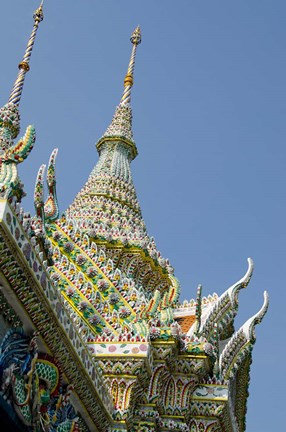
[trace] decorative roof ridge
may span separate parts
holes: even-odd
[[[239,281],[234,284],[223,293],[210,308],[205,314],[202,318],[202,323],[199,330],[200,334],[205,336],[209,333],[213,331],[213,326],[216,322],[221,331],[222,330],[222,326],[221,322],[224,318],[227,322],[232,321],[237,312],[238,304],[238,294],[241,289],[246,287],[248,284],[252,275],[254,266],[252,258],[248,258],[248,268],[245,274]],[[225,303],[228,304],[222,310],[221,305]],[[228,314],[228,317],[225,316]]]
[[[56,186],[56,174],[55,176],[56,159],[58,152],[58,148],[55,148],[52,152],[49,161],[47,172],[47,176],[48,196],[45,203],[44,207],[45,217],[48,221],[53,221],[59,218],[59,209],[57,197]]]
[[[264,291],[264,301],[260,310],[243,324],[232,336],[224,348],[219,359],[219,368],[223,379],[228,380],[234,377],[240,365],[243,361],[245,357],[251,350],[256,340],[255,333],[255,326],[261,322],[267,311],[269,304],[269,297],[267,291]]]
[[[44,233],[45,229],[45,223],[58,219],[59,214],[56,190],[55,167],[55,162],[58,150],[57,148],[52,151],[50,158],[47,173],[48,198],[44,202],[44,177],[46,166],[45,164],[42,164],[39,169],[36,180],[34,192],[34,204],[36,215],[33,219],[32,225],[36,235]]]
[[[254,268],[254,264],[253,259],[249,257],[247,260],[248,264],[248,268],[245,274],[239,281],[234,284],[229,288],[228,289],[225,294],[228,294],[231,300],[233,305],[236,306],[238,305],[238,295],[239,291],[243,288],[246,288],[249,283],[250,280],[253,273]],[[222,296],[224,295],[223,293]]]
[[[235,365],[238,354],[244,352],[243,356],[240,356],[242,361],[246,352],[245,350],[248,343],[248,341],[242,327],[235,332],[227,343],[219,357],[219,368],[220,374],[223,379],[227,381],[235,375],[233,371],[236,371]],[[233,366],[235,370],[231,371],[231,369]]]
[[[6,258],[1,270],[4,276],[11,286],[8,291],[13,293],[9,301],[13,299],[12,306],[17,305],[16,311],[22,310],[20,318],[31,328],[35,327],[39,332],[48,349],[62,366],[62,370],[69,382],[73,382],[75,386],[75,391],[89,415],[93,423],[98,425],[98,419],[103,411],[106,420],[99,425],[107,430],[107,421],[111,416],[113,408],[112,400],[108,392],[98,366],[90,361],[90,357],[88,353],[88,346],[82,339],[78,331],[71,322],[65,307],[62,302],[58,288],[49,277],[47,263],[43,254],[36,243],[35,237],[30,238],[25,235],[26,230],[21,220],[16,215],[9,202],[2,200],[2,214],[1,219],[3,252]],[[105,400],[105,404],[95,405],[94,401],[99,397]],[[14,233],[19,230],[19,237]],[[90,379],[92,373],[95,379]],[[71,359],[70,363],[67,359]]]
[[[36,179],[34,191],[34,205],[36,213],[36,216],[41,222],[44,221],[44,178],[46,166],[45,164],[42,164],[39,169],[38,172]]]
[[[182,303],[179,303],[177,307],[176,312],[180,313],[181,312],[185,312],[187,313],[193,310],[196,306],[196,299],[192,298],[189,300],[185,299]],[[213,294],[209,294],[206,296],[202,296],[201,301],[202,309],[203,309],[207,307],[211,304],[217,301],[219,297],[218,294],[214,292]]]
[[[261,322],[265,315],[268,309],[269,305],[269,296],[267,291],[264,291],[264,299],[263,304],[261,308],[255,315],[248,319],[242,327],[243,332],[245,333],[247,338],[253,343],[254,343],[256,339],[255,332],[255,326]]]

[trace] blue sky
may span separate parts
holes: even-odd
[[[33,151],[19,170],[29,196],[23,201],[24,208],[33,212],[33,191],[35,178],[40,164],[47,163],[53,147],[60,148],[57,163],[58,194],[61,211],[65,210],[84,183],[97,160],[94,144],[104,132],[120,99],[131,48],[129,35],[138,23],[142,26],[142,42],[138,50],[132,101],[134,120],[134,134],[140,156],[132,163],[133,177],[149,234],[154,236],[162,255],[169,258],[182,285],[182,299],[194,297],[198,283],[202,283],[205,294],[216,292],[220,294],[245,273],[248,255],[254,259],[255,271],[249,287],[240,294],[240,307],[236,322],[238,327],[259,309],[263,301],[263,290],[268,289],[271,305],[263,323],[257,327],[257,342],[254,349],[247,419],[247,432],[267,432],[278,429],[282,420],[285,381],[282,367],[286,353],[282,331],[285,327],[285,206],[286,68],[285,29],[286,1],[252,0],[193,0],[97,1],[93,0],[69,1],[45,0],[45,21],[40,26],[21,103],[22,131],[30,122],[36,126],[37,141]],[[33,0],[12,0],[1,5],[0,28],[2,52],[0,104],[7,101],[32,25],[32,14],[38,3]]]

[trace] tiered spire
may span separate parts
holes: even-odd
[[[132,236],[139,242],[146,238],[146,230],[133,184],[130,166],[130,162],[137,156],[137,150],[133,139],[132,128],[131,89],[132,89],[137,46],[141,43],[141,33],[138,25],[132,34],[130,40],[133,46],[127,72],[124,81],[124,91],[111,123],[102,137],[96,145],[100,156],[98,161],[83,189],[79,193],[67,212],[70,216],[79,220],[88,219],[91,226],[104,238],[106,233],[109,237],[122,239]],[[109,228],[114,225],[114,229]]]
[[[97,244],[105,244],[106,251],[115,261],[120,258],[122,266],[125,261],[127,268],[121,271],[129,276],[132,271],[128,263],[133,262],[134,268],[140,268],[140,272],[136,273],[140,279],[139,285],[142,286],[144,281],[144,288],[148,294],[146,301],[148,313],[152,315],[161,300],[161,293],[164,303],[165,320],[170,319],[169,307],[177,298],[179,294],[179,286],[173,275],[173,269],[170,265],[168,260],[164,259],[157,250],[154,239],[149,237],[145,225],[133,183],[130,164],[137,154],[137,150],[133,139],[132,130],[131,91],[133,84],[134,67],[137,47],[141,41],[141,33],[138,26],[131,36],[132,52],[124,82],[124,90],[111,124],[97,144],[99,159],[87,181],[66,212],[62,223],[66,226],[71,227]]]

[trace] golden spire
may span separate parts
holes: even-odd
[[[137,27],[132,34],[130,40],[133,45],[131,56],[129,64],[127,73],[124,80],[124,90],[120,103],[120,105],[126,105],[130,103],[131,99],[131,89],[133,85],[133,76],[135,64],[136,51],[137,47],[141,42],[141,33],[140,28],[138,25]]]
[[[27,45],[25,53],[22,60],[19,64],[19,70],[18,75],[13,87],[8,101],[18,106],[20,101],[24,83],[25,75],[30,69],[29,63],[34,43],[39,24],[43,19],[43,0],[38,9],[35,11],[33,16],[34,20],[34,24],[32,32]]]

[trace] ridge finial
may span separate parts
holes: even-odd
[[[43,11],[43,0],[40,5],[36,10],[33,15],[34,23],[33,29],[30,37],[22,60],[18,66],[19,70],[18,75],[12,89],[8,102],[18,106],[21,98],[24,83],[25,75],[29,70],[30,68],[29,64],[32,51],[36,36],[37,31],[39,24],[44,18]]]

